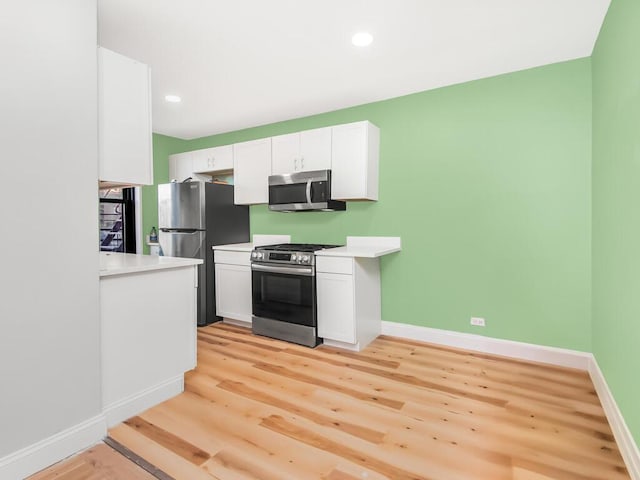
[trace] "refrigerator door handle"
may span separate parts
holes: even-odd
[[[160,231],[177,234],[195,234],[202,231],[203,230],[193,229],[180,229],[164,228],[160,228]]]

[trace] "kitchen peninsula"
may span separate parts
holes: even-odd
[[[183,376],[185,372],[194,368],[196,364],[196,317],[197,267],[203,260],[194,259],[100,252],[100,303],[102,338],[103,408],[108,427],[112,426],[183,391]]]

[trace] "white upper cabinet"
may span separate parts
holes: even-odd
[[[272,175],[285,174],[303,171],[323,170],[331,168],[331,152],[332,136],[331,127],[327,127],[278,136],[272,138]]]
[[[234,169],[234,198],[235,204],[253,204],[268,203],[268,176],[271,175],[271,137],[257,140],[234,144],[233,147]]]
[[[379,133],[379,128],[367,121],[363,121],[332,127],[332,198],[338,200],[378,200]]]
[[[198,150],[191,152],[193,156],[193,173],[212,173],[233,170],[233,145],[226,145],[222,146]]]
[[[182,153],[176,154],[169,156],[169,181],[175,180],[181,182],[187,178],[193,176],[193,157],[192,152],[186,152]]]
[[[148,66],[101,47],[98,47],[99,136],[99,179],[102,186],[121,185],[153,185],[150,70]]]

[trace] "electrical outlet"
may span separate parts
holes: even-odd
[[[479,326],[484,327],[485,325],[485,318],[473,317],[470,319],[470,324],[474,326]]]

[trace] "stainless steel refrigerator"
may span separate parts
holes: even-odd
[[[201,182],[173,182],[158,185],[158,206],[159,238],[161,255],[177,257],[197,258],[205,260],[198,268],[198,326],[203,326],[222,319],[215,314],[215,278],[212,246],[216,245],[249,242],[249,207],[234,204],[233,186]]]

